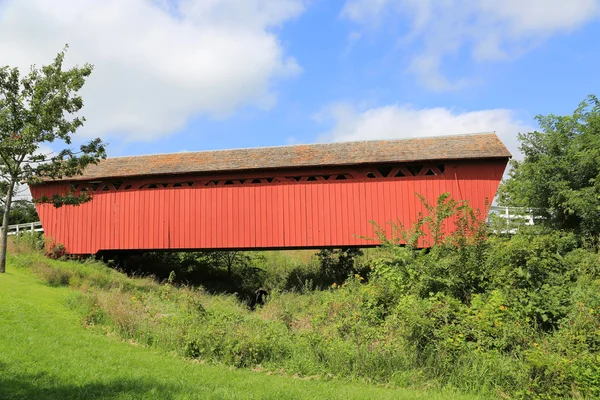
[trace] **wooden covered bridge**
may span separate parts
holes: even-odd
[[[31,187],[33,198],[71,191],[90,193],[92,200],[82,205],[56,208],[50,204],[36,205],[46,235],[64,246],[69,254],[94,254],[102,250],[152,250],[322,248],[328,247],[369,246],[375,243],[362,238],[375,235],[370,220],[384,227],[388,221],[400,221],[407,226],[425,210],[416,193],[434,202],[440,194],[448,192],[456,199],[467,200],[471,206],[482,210],[494,197],[511,154],[494,133],[426,138],[303,145],[109,158],[87,168],[81,176],[47,182]]]

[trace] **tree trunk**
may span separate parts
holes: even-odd
[[[11,177],[9,186],[5,201],[3,213],[2,227],[0,231],[0,273],[5,273],[6,266],[7,248],[8,225],[9,219],[10,210],[15,183],[15,179]]]

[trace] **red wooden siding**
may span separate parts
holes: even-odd
[[[373,237],[372,220],[383,227],[390,221],[400,221],[407,226],[417,218],[418,213],[426,211],[415,193],[421,194],[432,203],[443,193],[448,192],[456,199],[465,199],[474,208],[484,210],[486,200],[493,200],[506,165],[505,159],[488,161],[447,164],[443,174],[427,176],[407,176],[397,179],[362,179],[354,180],[279,182],[261,185],[254,185],[169,187],[156,189],[110,190],[94,192],[92,201],[79,206],[67,206],[56,208],[50,204],[38,204],[37,209],[47,236],[65,245],[67,252],[73,254],[93,254],[100,250],[131,249],[237,249],[308,248],[352,246],[368,246],[376,243],[359,237]],[[34,198],[66,191],[70,186],[69,182],[49,182],[31,188]]]

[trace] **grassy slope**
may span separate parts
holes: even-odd
[[[72,289],[43,286],[28,270],[13,267],[9,264],[8,272],[0,277],[0,398],[47,399],[99,398],[106,399],[150,398],[171,399],[199,398],[206,399],[240,398],[275,399],[331,398],[350,399],[388,398],[399,399],[474,398],[451,393],[438,393],[388,389],[338,381],[307,381],[215,366],[202,365],[128,344],[116,339],[82,327],[78,316],[66,306],[65,301]]]

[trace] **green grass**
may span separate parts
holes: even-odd
[[[394,389],[338,380],[324,381],[312,381],[196,363],[174,356],[125,342],[114,336],[105,334],[99,329],[87,329],[82,326],[80,316],[66,305],[67,299],[72,298],[73,288],[46,286],[26,268],[15,268],[16,255],[9,264],[6,274],[0,275],[0,399],[131,399],[146,398],[169,399],[313,399],[317,398],[340,399],[470,399],[475,397],[448,392],[418,391]]]

